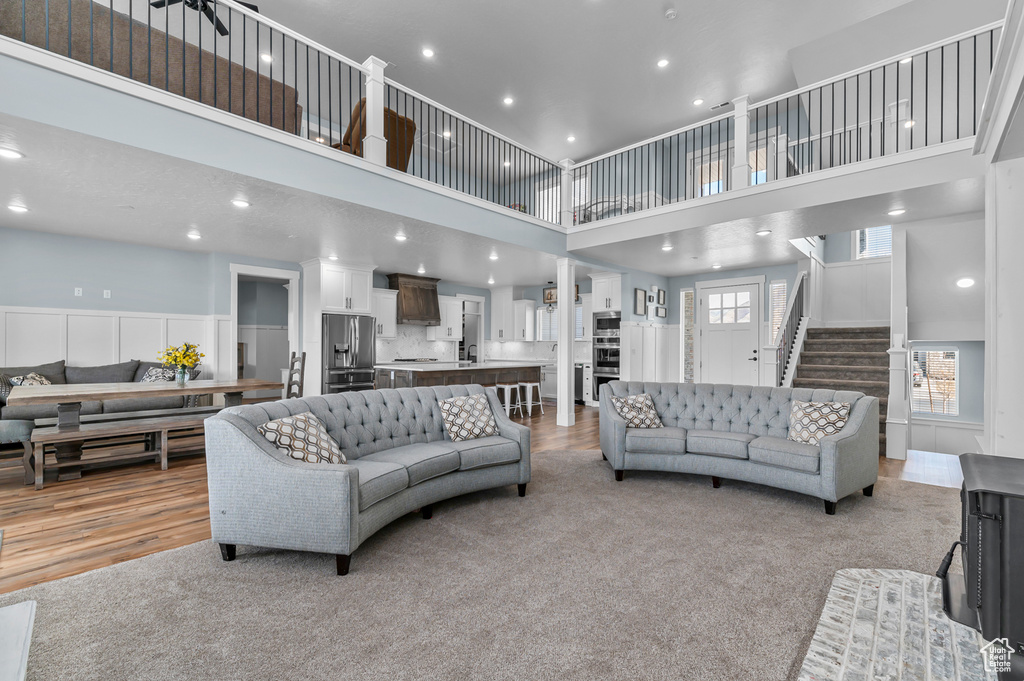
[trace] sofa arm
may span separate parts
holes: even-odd
[[[611,390],[607,383],[600,387],[599,435],[601,449],[606,458],[615,470],[622,470],[625,465],[624,459],[626,430],[627,426],[626,421],[618,414],[611,401]]]
[[[206,453],[212,535],[215,542],[348,555],[358,547],[358,469],[342,464],[311,464],[293,459],[276,450],[251,424],[232,414],[222,414],[205,420]]]
[[[520,467],[520,485],[531,481],[531,464],[530,460],[531,440],[531,432],[528,427],[515,423],[507,416],[494,388],[489,387],[485,389],[490,407],[498,427],[500,436],[512,440],[518,444],[521,452]]]
[[[837,501],[850,494],[874,484],[877,480],[879,461],[879,400],[875,397],[861,397],[853,406],[846,425],[839,433],[822,438],[819,442],[821,454],[821,478],[823,499]]]

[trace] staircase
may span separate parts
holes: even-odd
[[[878,397],[880,404],[879,423],[880,454],[884,455],[886,451],[885,423],[889,390],[889,358],[887,351],[890,346],[890,327],[857,327],[853,328],[808,328],[792,387],[817,388],[858,391],[870,396]]]

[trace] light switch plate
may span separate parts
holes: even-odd
[[[77,286],[74,290],[74,295],[77,297],[81,297],[83,294],[83,289]]]
[[[109,290],[104,290],[103,292],[103,296],[106,300],[111,298],[111,291]]]

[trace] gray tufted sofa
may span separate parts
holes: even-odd
[[[612,381],[600,387],[600,442],[603,453],[615,472],[616,480],[623,480],[623,470],[655,470],[710,475],[716,488],[722,478],[741,480],[799,492],[824,499],[826,513],[834,514],[838,500],[861,489],[870,497],[877,479],[879,448],[879,399],[857,392],[802,388],[781,388],[682,383],[651,383]],[[817,446],[788,440],[790,407],[792,401],[838,401],[852,404],[848,422],[838,434],[822,438]],[[650,393],[665,428],[628,429],[611,402],[610,397],[632,395]]]
[[[471,492],[515,484],[523,497],[530,478],[530,430],[509,420],[492,389],[470,385],[395,389],[343,393],[228,408],[205,421],[206,452],[212,537],[220,546],[224,560],[234,560],[237,544],[336,554],[338,575],[347,574],[352,552],[374,532],[401,516],[421,508],[424,518],[430,518],[432,503]],[[314,464],[296,460],[278,451],[256,428],[267,421],[309,411],[323,422],[346,456],[348,464]],[[485,392],[499,430],[499,435],[460,442],[449,441],[437,400]]]

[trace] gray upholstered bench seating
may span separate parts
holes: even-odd
[[[394,389],[342,393],[227,408],[204,422],[212,537],[220,546],[224,560],[234,560],[238,544],[271,548],[336,554],[338,575],[348,573],[351,554],[373,533],[404,514],[420,509],[425,519],[431,518],[433,503],[471,492],[515,484],[523,497],[530,478],[530,430],[509,420],[493,389],[470,385]],[[312,463],[296,460],[278,450],[256,428],[269,421],[310,411],[324,424],[347,458],[347,464]],[[438,401],[451,397],[485,393],[499,431],[498,435],[452,443],[447,434]]]
[[[823,499],[826,512],[834,515],[837,501],[861,489],[869,497],[877,480],[879,448],[879,399],[856,392],[801,388],[797,389],[684,383],[651,383],[612,381],[600,387],[600,442],[603,453],[621,482],[625,470],[656,470],[709,475],[717,488],[722,478],[741,480],[799,492]],[[792,400],[851,403],[847,424],[839,433],[822,438],[816,446],[787,440]],[[643,394],[650,394],[664,428],[628,428],[609,397]]]

